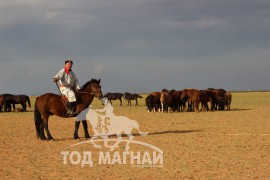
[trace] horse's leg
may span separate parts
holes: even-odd
[[[26,110],[26,104],[25,103],[21,103],[21,105],[24,113]]]
[[[122,101],[120,97],[119,101],[120,99],[120,106],[122,106]]]
[[[75,126],[74,135],[74,139],[80,139],[78,135],[78,130],[80,125],[80,121],[75,121]]]
[[[84,128],[85,136],[86,139],[90,139],[91,138],[89,134],[88,129],[87,121],[85,120],[83,120],[82,123]]]
[[[46,140],[47,139],[44,132],[44,126],[43,117],[41,117],[41,121],[39,125],[40,131],[40,136],[39,136],[41,140]]]
[[[50,117],[44,117],[42,118],[44,126],[44,127],[46,131],[48,139],[49,140],[53,140],[53,138],[50,133],[48,126],[48,118]]]
[[[40,139],[42,140],[46,140],[47,138],[45,136],[44,131],[44,127],[43,120],[40,124]]]
[[[54,139],[51,135],[48,128],[48,124],[49,123],[45,124],[45,128],[48,138],[48,140],[53,140]]]
[[[138,101],[136,97],[135,101],[136,99],[136,106],[138,106]]]
[[[95,133],[95,130],[94,132],[94,136],[90,139],[90,141],[95,148],[97,148],[101,149],[101,145],[96,144],[94,141],[96,139],[97,139],[98,136],[95,135],[96,134],[98,133]]]

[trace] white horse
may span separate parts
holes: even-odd
[[[94,135],[90,140],[93,145],[98,148],[101,148],[101,146],[94,143],[94,140],[99,137],[103,138],[104,140],[104,146],[110,148],[111,151],[118,147],[119,143],[123,142],[122,141],[122,138],[121,133],[124,132],[129,138],[129,140],[126,145],[126,151],[128,151],[130,146],[129,145],[131,141],[134,137],[132,134],[132,129],[137,129],[140,135],[144,136],[148,134],[140,131],[139,128],[137,121],[129,119],[128,117],[122,116],[116,116],[113,112],[113,106],[105,100],[104,105],[105,105],[104,109],[94,110],[90,108],[87,109],[82,112],[76,117],[76,121],[85,120],[89,120],[91,124],[93,129]],[[108,144],[110,134],[111,135],[116,135],[117,137],[117,141],[114,145],[110,146]],[[105,112],[105,116],[101,114]]]

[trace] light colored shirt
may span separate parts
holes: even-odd
[[[65,71],[65,68],[64,68],[62,69],[56,74],[54,78],[55,78],[59,81],[60,85],[64,86],[65,87],[70,88],[75,87],[78,91],[80,88],[80,86],[77,78],[76,77],[74,72],[70,70],[68,75]]]

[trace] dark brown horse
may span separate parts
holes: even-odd
[[[63,103],[62,98],[61,96],[56,94],[50,93],[46,93],[36,98],[34,114],[35,125],[36,129],[37,137],[41,139],[42,140],[53,140],[53,138],[50,133],[48,126],[48,122],[49,116],[54,115],[65,118],[68,118],[67,114],[67,110]],[[100,99],[103,97],[100,84],[100,80],[91,79],[93,80],[86,82],[78,92],[77,103],[77,113],[75,114],[78,114],[89,106],[93,100],[94,96]],[[44,130],[45,128],[47,135],[47,139],[45,136]],[[76,125],[78,124],[75,124],[75,129],[76,127],[77,129]],[[75,132],[74,135],[75,137]],[[75,130],[76,133],[76,129]]]
[[[184,110],[185,104],[187,102],[181,99],[182,91],[173,91],[175,92],[170,92],[170,93],[172,97],[172,110],[175,111],[177,110],[179,112]]]
[[[120,101],[120,106],[122,106],[122,99],[121,99],[123,95],[122,93],[112,93],[109,92],[103,96],[105,97],[110,101],[111,105],[112,105],[112,104],[111,100],[115,100],[119,99]]]
[[[217,98],[215,99],[219,99],[218,102],[220,102],[216,104],[215,109],[216,110],[225,110],[225,103],[223,102],[224,100],[224,96],[226,92],[227,91],[223,89],[219,89],[209,88],[206,90],[210,91],[215,92]]]
[[[145,100],[148,113],[149,112],[155,112],[159,111],[161,107],[160,98],[161,92],[152,92],[151,94],[147,96]]]
[[[17,95],[20,96],[25,105],[26,105],[27,102],[28,104],[28,105],[31,109],[31,102],[29,96],[25,95]],[[26,112],[26,107],[25,110]]]
[[[131,100],[135,100],[136,102],[136,104],[134,105],[138,106],[138,100],[136,99],[140,98],[144,98],[143,97],[137,94],[133,94],[126,92],[125,94],[124,92],[124,97],[128,102],[128,106],[131,106]]]
[[[207,92],[208,96],[209,96],[211,105],[210,109],[211,111],[218,110],[224,110],[224,105],[225,107],[226,102],[225,98],[219,93],[215,90],[211,90],[207,89],[209,90],[204,91]]]
[[[13,112],[15,109],[15,104],[21,104],[23,111],[26,111],[26,102],[28,102],[28,104],[31,108],[30,100],[29,97],[25,95],[17,95],[7,94],[3,94],[3,95],[5,98],[5,110],[6,112],[10,112],[11,110],[11,104],[13,108]],[[28,100],[27,98],[28,97]]]

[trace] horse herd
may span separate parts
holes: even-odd
[[[24,112],[26,111],[27,104],[28,102],[28,106],[31,107],[31,104],[29,96],[25,95],[19,95],[5,94],[1,94],[0,97],[0,112],[4,111],[7,112],[15,111]],[[22,108],[15,108],[15,104],[21,104]],[[12,109],[13,107],[13,111]]]
[[[195,111],[195,112],[204,111],[225,110],[225,108],[230,111],[230,106],[232,99],[231,93],[223,89],[217,89],[209,88],[205,90],[189,89],[185,89],[177,91],[164,89],[160,92],[153,92],[148,95],[145,100],[146,106],[148,112],[154,112],[159,111],[163,112],[176,111],[180,112],[185,110],[190,112]],[[28,95],[24,95],[0,94],[0,111],[11,112],[13,107],[13,111],[26,112],[27,102],[29,107],[32,106]],[[112,100],[120,100],[120,106],[122,106],[122,98],[128,101],[127,105],[131,107],[131,100],[135,100],[135,105],[138,106],[138,98],[144,98],[138,94],[132,94],[128,92],[124,93],[113,93],[109,92],[103,96],[108,99],[112,105]],[[22,108],[15,108],[15,104],[21,104]],[[201,109],[198,108],[201,103]],[[208,103],[210,103],[210,107],[209,109]],[[187,103],[187,108],[185,107]]]
[[[205,90],[189,89],[185,89],[177,91],[175,90],[170,90],[164,89],[160,92],[153,92],[148,95],[145,100],[148,112],[152,112],[161,111],[161,112],[178,111],[178,112],[183,111],[195,112],[204,111],[225,110],[225,108],[230,111],[230,106],[232,99],[231,93],[223,89],[209,88]],[[110,92],[103,96],[108,99],[112,105],[111,100],[115,100],[119,99],[120,103],[120,106],[122,106],[122,102],[121,98],[123,97],[128,101],[128,105],[131,106],[131,100],[135,100],[137,106],[138,104],[137,98],[144,98],[138,94],[124,93],[125,94],[119,93],[110,93]],[[201,103],[201,109],[198,108]],[[208,103],[210,103],[210,107],[209,109]],[[186,109],[186,104],[188,105]]]
[[[205,90],[189,89],[184,89],[179,91],[171,90],[170,91],[165,89],[160,92],[153,92],[145,98],[146,104],[148,112],[154,111],[153,112],[157,111],[168,112],[170,107],[170,111],[176,111],[180,112],[185,110],[190,112],[195,111],[195,112],[204,111],[225,110],[225,106],[230,111],[230,106],[232,99],[231,93],[223,89],[217,89],[209,88]],[[198,108],[201,103],[201,109]],[[210,107],[209,109],[208,103],[210,103]],[[186,109],[186,104],[188,105]]]

